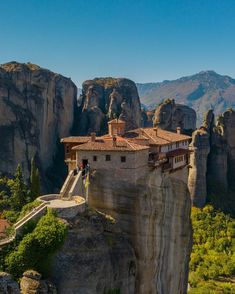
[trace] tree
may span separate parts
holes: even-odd
[[[14,180],[9,181],[9,184],[11,193],[10,204],[12,209],[16,211],[20,211],[23,206],[27,203],[27,190],[26,186],[24,182],[21,166],[19,165],[18,165],[15,173]]]
[[[40,195],[40,180],[39,171],[37,167],[36,166],[34,158],[32,158],[31,161],[31,165],[30,182],[30,192],[31,200],[33,200]]]

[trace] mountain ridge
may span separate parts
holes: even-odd
[[[202,123],[204,113],[209,109],[213,109],[216,115],[223,112],[230,107],[235,107],[235,79],[227,75],[221,75],[211,70],[206,70],[189,76],[185,76],[175,80],[166,80],[162,82],[150,83],[136,83],[141,101],[148,109],[154,109],[159,103],[168,98],[171,99],[175,99],[176,103],[184,104],[195,109],[198,115],[198,124]]]

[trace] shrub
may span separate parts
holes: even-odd
[[[11,273],[15,278],[19,278],[23,273],[25,271],[29,269],[33,269],[40,272],[44,275],[48,274],[50,258],[57,249],[63,244],[66,234],[66,225],[60,220],[53,215],[49,210],[45,216],[41,218],[33,232],[26,235],[19,244],[14,251],[9,254],[5,259],[6,267],[7,271]]]

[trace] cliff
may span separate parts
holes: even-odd
[[[171,175],[166,176],[162,176],[159,170],[150,171],[143,168],[141,172],[143,176],[137,183],[132,183],[127,180],[121,180],[117,174],[113,174],[103,171],[97,171],[91,180],[89,201],[89,205],[109,214],[115,218],[125,236],[130,242],[135,251],[137,267],[134,292],[130,291],[120,293],[136,293],[140,294],[149,293],[186,293],[187,285],[189,255],[191,251],[191,225],[190,218],[191,202],[187,187],[187,169],[181,170]],[[181,181],[185,178],[185,182]]]
[[[71,80],[48,70],[32,64],[23,64],[15,62],[0,65],[0,135],[1,139],[0,150],[0,172],[12,174],[18,163],[22,164],[25,175],[28,176],[31,159],[34,155],[41,170],[42,175],[51,164],[56,151],[56,145],[59,138],[70,135],[70,130],[74,122],[74,111],[76,100],[76,87]]]
[[[136,86],[133,81],[123,78],[95,78],[97,79],[85,81],[82,86],[82,93],[79,99],[80,109],[79,132],[84,135],[94,131],[99,134],[105,133],[107,130],[107,122],[111,119],[118,117],[126,122],[126,126],[127,130],[133,129],[141,126],[141,111],[140,102]]]
[[[153,118],[153,122],[154,126],[157,126],[162,129],[175,132],[177,127],[180,127],[183,133],[187,134],[191,134],[196,128],[196,112],[191,108],[185,105],[177,104],[176,104],[174,100],[173,100],[168,99],[163,102],[157,107]]]
[[[56,255],[53,260],[52,271],[51,277],[58,289],[58,293],[65,294],[75,293],[80,294],[96,293],[103,294],[113,290],[119,291],[124,294],[129,293],[135,293],[136,271],[136,258],[133,249],[128,241],[121,232],[118,226],[111,217],[90,210],[69,223],[69,228],[67,238],[63,247]]]
[[[189,180],[189,188],[193,202],[195,206],[201,207],[205,204],[207,195],[215,192],[225,194],[230,190],[234,190],[235,173],[235,113],[231,108],[217,118],[216,123],[214,120],[214,114],[212,110],[208,111],[205,117],[204,123],[202,127],[193,133],[191,147],[194,153],[191,153],[190,161]]]

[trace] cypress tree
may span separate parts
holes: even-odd
[[[10,184],[11,198],[10,204],[11,204],[12,209],[16,211],[20,211],[23,206],[27,203],[27,190],[26,186],[24,182],[21,166],[19,165],[18,165],[15,173],[14,180],[12,180]]]
[[[36,166],[34,158],[32,158],[31,161],[30,182],[30,188],[31,200],[33,200],[39,196],[40,194],[40,180],[39,171]]]

